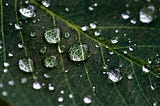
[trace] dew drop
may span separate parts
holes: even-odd
[[[120,81],[122,78],[122,76],[120,74],[120,70],[118,69],[111,69],[108,73],[107,71],[108,77],[111,81],[116,82]]]
[[[146,64],[142,67],[142,71],[146,73],[150,72],[151,68],[148,64]]]
[[[58,65],[58,61],[56,56],[50,56],[46,57],[43,61],[43,65],[44,63],[45,67],[49,68],[53,68],[57,66]]]
[[[56,28],[52,29],[45,31],[44,36],[47,42],[51,44],[55,44],[60,42],[60,29],[59,28]]]
[[[92,10],[93,12],[94,8],[93,6],[89,6],[88,8],[91,12]]]
[[[70,33],[69,32],[65,32],[64,36],[67,40],[70,36]]]
[[[127,54],[127,51],[124,50],[123,53],[126,54]]]
[[[9,62],[4,62],[3,64],[5,68],[9,67],[10,66]]]
[[[11,86],[15,85],[14,84],[14,82],[15,81],[12,80],[8,81],[8,84]]]
[[[80,62],[78,61],[83,61],[87,59],[88,57],[89,59],[89,49],[87,45],[85,44],[76,44],[72,45],[69,49],[68,53],[70,60]]]
[[[6,69],[5,67],[3,70],[4,73],[7,73],[8,71],[7,67]]]
[[[3,88],[4,87],[3,83],[0,83],[0,88]]]
[[[35,37],[36,35],[36,33],[35,32],[31,32],[30,35],[31,37]]]
[[[34,67],[33,60],[29,58],[28,59],[26,58],[22,58],[24,59],[20,59],[18,65],[19,65],[19,69],[25,72],[28,72],[29,73],[34,71]]]
[[[88,96],[83,98],[83,102],[86,104],[91,104],[92,102],[92,101],[91,97]]]
[[[154,101],[153,106],[157,106],[157,102],[155,102]]]
[[[88,29],[88,27],[87,26],[83,26],[81,27],[82,31],[87,31]]]
[[[63,97],[59,97],[58,100],[58,102],[62,103],[63,101]]]
[[[44,76],[46,78],[50,78],[50,76],[49,75],[45,73]]]
[[[48,87],[49,90],[51,91],[55,90],[55,87],[51,84],[49,84]]]
[[[69,94],[69,98],[73,98],[73,95],[71,94]]]
[[[153,90],[154,92],[155,89],[153,85],[150,86],[151,90]]]
[[[129,51],[133,51],[134,50],[132,45],[131,47],[130,45],[129,50]]]
[[[64,91],[62,90],[59,92],[62,94],[64,94]]]
[[[8,55],[9,57],[13,57],[13,52],[12,51],[8,53]]]
[[[132,74],[130,74],[126,77],[131,80],[132,78],[133,80],[133,78]]]
[[[50,6],[50,0],[42,0],[41,2],[43,6],[48,7]]]
[[[22,27],[20,23],[15,23],[17,24],[14,24],[15,29],[18,30],[22,29]]]
[[[155,7],[153,6],[147,6],[149,7],[144,7],[140,10],[139,15],[140,21],[143,23],[147,23],[147,24],[153,21],[154,17]]]
[[[96,27],[97,27],[95,23],[90,23],[91,30],[92,29],[96,29]]]
[[[33,87],[32,85],[33,89],[37,90],[41,89],[42,86],[41,86],[39,82],[35,81],[34,83],[33,81]]]
[[[127,10],[126,12],[121,14],[122,18],[122,19],[126,20],[130,18],[130,11]]]
[[[42,47],[39,51],[41,54],[45,54],[47,50],[47,47]]]
[[[114,37],[111,39],[111,43],[114,44],[118,43],[118,37]]]
[[[60,53],[64,53],[65,51],[65,45],[60,44],[59,46],[58,44],[58,52]]]
[[[22,49],[23,47],[24,49],[24,43],[20,42],[19,44],[18,42],[18,48]]]
[[[6,91],[2,91],[2,96],[7,96],[8,94],[8,92]]]
[[[134,19],[133,19],[129,21],[133,24],[136,24],[138,22]]]
[[[21,78],[20,81],[21,84],[23,84],[27,83],[27,78]]]
[[[35,9],[33,5],[28,5],[27,7],[23,7],[19,9],[19,11],[21,14],[22,15],[25,17],[30,18],[35,17],[36,16]]]
[[[100,36],[101,34],[101,30],[96,30],[94,33],[95,36]]]

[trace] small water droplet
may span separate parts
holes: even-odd
[[[69,94],[69,98],[73,98],[73,94]]]
[[[4,73],[7,73],[8,71],[7,67],[6,69],[5,67],[3,70]]]
[[[25,43],[22,42],[18,43],[18,48],[22,49],[23,47],[24,49],[24,44]]]
[[[41,86],[39,82],[35,81],[34,83],[33,81],[33,89],[37,90],[41,89]]]
[[[62,94],[64,94],[64,91],[62,90],[59,92]]]
[[[114,44],[118,43],[118,37],[114,37],[111,39],[111,43]]]
[[[95,31],[94,32],[95,37],[96,36],[100,36],[101,34],[101,30],[97,30]]]
[[[157,106],[157,102],[155,102],[154,101],[153,106]]]
[[[123,53],[126,54],[127,54],[127,51],[124,50]]]
[[[31,32],[30,35],[31,37],[35,37],[36,35],[36,33],[35,32]]]
[[[117,29],[116,28],[115,33],[118,33],[120,31]]]
[[[116,82],[120,81],[122,78],[122,76],[120,74],[120,70],[118,69],[111,69],[108,73],[107,71],[108,77],[111,81]]]
[[[46,78],[50,78],[50,76],[49,75],[45,73],[44,76]]]
[[[3,88],[4,87],[3,83],[0,83],[0,88]]]
[[[58,102],[62,103],[63,101],[63,97],[59,97],[58,100]]]
[[[23,7],[19,9],[19,11],[21,14],[22,15],[25,17],[30,18],[35,17],[36,16],[35,9],[33,5],[28,5],[27,7]]]
[[[69,8],[65,8],[65,11],[68,12],[69,12]]]
[[[12,51],[8,53],[8,55],[9,57],[13,57],[13,51]]]
[[[51,91],[55,90],[55,87],[51,84],[49,84],[48,87],[49,90]]]
[[[153,85],[150,86],[151,90],[153,90],[154,92],[155,89]]]
[[[21,78],[20,80],[21,84],[23,84],[27,83],[27,78]]]
[[[58,44],[58,52],[60,53],[64,53],[65,51],[65,45],[60,44],[59,46]]]
[[[89,6],[88,8],[91,12],[92,10],[93,12],[94,8],[93,6]]]
[[[134,19],[133,19],[129,21],[133,24],[136,24],[138,22]]]
[[[15,29],[18,30],[22,29],[22,27],[20,23],[15,23],[17,24],[14,24]]]
[[[144,7],[140,10],[139,15],[140,21],[143,23],[149,23],[153,21],[154,17],[155,7],[153,6],[147,6],[149,7]]]
[[[88,27],[87,26],[83,26],[81,27],[82,31],[87,31],[88,29]]]
[[[8,84],[11,86],[15,85],[14,84],[14,82],[15,81],[12,80],[8,81]]]
[[[87,45],[85,44],[75,44],[70,47],[68,52],[70,60],[80,62],[78,61],[83,61],[87,59],[88,57],[89,59],[89,49]]]
[[[85,97],[83,98],[83,102],[86,104],[91,104],[92,102],[92,100],[90,96]]]
[[[60,29],[58,28],[53,28],[55,29],[46,30],[44,34],[46,41],[51,44],[55,44],[60,42]]]
[[[148,64],[146,64],[142,67],[142,71],[146,73],[150,72],[151,68]]]
[[[95,23],[90,23],[91,30],[92,29],[96,29],[96,27],[97,27]]]
[[[9,67],[10,66],[9,62],[4,62],[3,64],[5,68]]]
[[[6,91],[2,91],[2,96],[7,96],[8,94],[8,92]]]
[[[126,77],[131,80],[132,78],[133,80],[133,78],[132,74],[130,74]]]
[[[122,18],[125,20],[129,19],[130,17],[130,11],[127,10],[126,12],[121,14]]]
[[[22,59],[20,59],[18,65],[19,65],[19,69],[25,72],[28,72],[29,73],[34,71],[34,67],[33,60],[29,58],[28,59],[24,58]]]
[[[46,57],[43,61],[43,65],[44,63],[45,67],[49,68],[53,68],[57,66],[58,65],[58,61],[56,56],[50,56]]]
[[[42,0],[41,2],[43,6],[48,7],[50,6],[50,0]]]
[[[47,47],[42,47],[39,51],[41,54],[45,54],[47,50]]]
[[[133,46],[131,46],[127,49],[129,49],[129,51],[133,51],[134,50]]]
[[[70,36],[70,33],[69,32],[65,32],[64,36],[67,40]]]

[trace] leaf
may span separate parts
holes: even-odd
[[[157,10],[159,8],[158,1],[147,2],[143,0],[137,2],[133,0],[128,1],[108,0],[88,0],[84,1],[80,0],[72,1],[74,0],[57,0],[51,1],[51,5],[47,8],[42,5],[40,0],[31,0],[28,2],[36,8],[36,17],[30,18],[25,18],[21,16],[18,9],[26,5],[24,0],[23,1],[11,0],[0,0],[1,14],[1,34],[0,38],[2,49],[0,49],[1,76],[0,83],[0,90],[2,94],[0,97],[5,100],[10,104],[14,106],[55,106],[59,105],[70,106],[76,106],[88,105],[83,101],[86,96],[89,104],[93,106],[118,106],[144,106],[159,105],[160,101],[160,88],[159,77],[160,59],[159,55],[160,51],[160,36],[159,38],[160,31],[158,23],[160,19]],[[87,60],[80,62],[76,62],[69,60],[68,51],[71,46],[78,43],[85,44],[89,47],[90,55]],[[156,9],[156,17],[151,23],[146,24],[139,21],[139,12],[144,6],[153,5]],[[61,34],[60,44],[52,44],[47,43],[44,37],[45,31],[54,27],[60,28]],[[32,58],[34,65],[34,73],[27,73],[20,70],[18,66],[18,61],[24,58]],[[51,55],[57,56],[58,64],[54,69],[47,68],[42,64],[45,57]],[[112,69],[119,69],[122,79],[118,82],[113,83],[105,73],[109,72]],[[122,19],[121,14],[127,10],[131,11],[131,17],[127,20]],[[153,62],[150,64],[151,70],[148,74],[142,71],[142,67],[147,64],[148,65],[151,60]],[[58,53],[58,48],[61,44],[65,46],[66,51],[62,54]],[[42,89],[33,90],[33,84],[35,81],[39,83]],[[14,26],[17,22],[22,22],[22,30],[16,30]],[[47,53],[41,54],[39,50],[43,47],[47,47]],[[97,25],[96,30],[89,27],[90,22]],[[82,31],[81,27],[86,25],[90,28],[87,31]],[[93,32],[101,30],[101,36],[95,36]],[[129,21],[134,18],[138,22],[134,25]],[[24,48],[18,48],[17,45],[24,42]],[[65,38],[66,31],[70,34],[70,38]],[[119,39],[116,43],[111,42],[112,39]],[[48,88],[51,84],[55,87],[50,90]],[[9,64],[9,67],[3,67],[4,63]],[[37,35],[34,37],[29,36],[31,33]],[[9,53],[13,53],[13,57],[7,55]],[[95,2],[99,6],[93,6]],[[89,7],[94,10],[90,12]],[[125,6],[129,4],[129,8]]]

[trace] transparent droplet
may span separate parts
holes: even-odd
[[[18,42],[18,48],[22,49],[23,47],[24,49],[24,43],[20,42],[19,44]]]
[[[20,80],[21,84],[23,84],[27,83],[27,78],[21,78]]]
[[[39,51],[41,54],[45,54],[47,50],[47,47],[42,47]]]
[[[133,78],[132,74],[130,74],[126,77],[129,79],[133,79]]]
[[[73,94],[69,94],[69,98],[73,98]]]
[[[0,83],[0,88],[3,88],[4,87],[3,83]]]
[[[124,50],[123,53],[126,54],[127,54],[127,51]]]
[[[60,53],[64,53],[65,51],[65,45],[60,45],[62,44],[58,45],[58,52]]]
[[[136,24],[138,22],[134,19],[133,19],[129,21],[133,24]]]
[[[122,18],[122,19],[126,20],[130,18],[130,11],[127,10],[126,12],[121,14]]]
[[[150,86],[151,90],[153,90],[154,92],[155,89],[153,85]]]
[[[85,97],[83,98],[83,102],[86,104],[91,104],[92,102],[92,100],[90,96]]]
[[[12,80],[8,81],[8,84],[11,86],[15,85],[14,84],[14,82],[15,81]]]
[[[96,30],[94,33],[95,36],[100,36],[101,34],[101,30]]]
[[[59,97],[58,100],[58,102],[61,102],[59,103],[63,102],[63,97]]]
[[[70,47],[68,52],[70,60],[74,61],[78,61],[76,62],[81,61],[82,61],[86,60],[89,56],[89,49],[87,45],[85,44],[75,44]]]
[[[31,32],[30,35],[31,37],[35,37],[36,35],[36,33],[35,32]]]
[[[3,70],[4,73],[7,73],[8,71],[7,67],[6,69],[5,67]]]
[[[59,92],[62,94],[64,94],[64,91],[62,90]]]
[[[69,32],[65,32],[64,36],[67,40],[70,36],[70,33]]]
[[[116,82],[120,81],[122,78],[122,76],[120,74],[120,70],[118,69],[111,69],[108,73],[107,71],[108,77],[111,81]]]
[[[114,37],[111,39],[111,43],[114,44],[118,43],[118,37]]]
[[[7,66],[8,68],[10,64],[8,63],[10,62],[4,62],[3,64],[6,69]]]
[[[6,91],[2,91],[2,96],[7,96],[8,94],[8,92]]]
[[[154,17],[155,7],[153,6],[147,6],[149,7],[144,7],[140,10],[139,15],[140,21],[143,23],[149,23],[153,21]]]
[[[34,67],[33,60],[29,58],[28,59],[26,58],[22,58],[24,59],[20,59],[18,65],[19,65],[19,69],[25,72],[28,72],[29,73],[34,71]]]
[[[94,8],[93,6],[89,6],[88,8],[91,12],[92,10],[93,12]]]
[[[68,12],[69,12],[69,8],[65,8],[65,11]]]
[[[50,0],[42,0],[41,2],[43,6],[48,7],[50,6]]]
[[[55,87],[51,84],[49,84],[48,87],[49,90],[51,91],[55,90]]]
[[[97,27],[95,23],[90,23],[90,27],[93,29],[95,29]]]
[[[81,27],[82,31],[87,31],[88,29],[88,27],[87,26],[83,26]]]
[[[13,57],[13,52],[12,51],[8,53],[8,55],[9,57]]]
[[[130,46],[129,49],[129,51],[133,51],[134,50],[133,46]]]
[[[115,33],[118,33],[120,31],[117,29],[116,28]]]
[[[43,61],[43,65],[44,63],[45,67],[49,68],[53,68],[57,66],[58,65],[58,61],[56,56],[48,56],[50,57],[46,57]]]
[[[19,9],[19,11],[21,14],[22,15],[25,17],[30,18],[35,17],[36,16],[35,9],[33,5],[28,5],[27,7],[23,7]]]
[[[47,42],[51,44],[55,44],[60,42],[60,29],[59,28],[56,28],[52,29],[45,31],[44,36]]]
[[[50,78],[50,76],[49,75],[45,73],[44,76],[46,78]]]
[[[150,72],[151,68],[148,64],[146,64],[142,67],[142,71],[146,73]]]
[[[41,89],[42,86],[41,86],[39,82],[35,81],[34,83],[33,81],[33,89],[37,90]]]
[[[15,23],[17,24],[14,24],[15,29],[18,30],[22,29],[22,27],[20,23]]]
[[[153,106],[157,106],[157,102],[155,102],[154,101]]]

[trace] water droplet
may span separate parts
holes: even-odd
[[[115,53],[112,51],[110,51],[109,54],[112,55]]]
[[[87,45],[85,44],[75,44],[70,47],[68,52],[70,60],[74,61],[78,61],[76,62],[81,61],[82,61],[86,60],[89,56],[89,49]]]
[[[123,53],[126,54],[127,54],[127,51],[124,50]]]
[[[23,84],[27,83],[27,78],[21,78],[20,80],[21,84]]]
[[[13,57],[13,51],[12,51],[8,53],[8,55],[9,57]]]
[[[142,71],[146,73],[150,72],[151,68],[148,64],[146,64],[142,67]]]
[[[36,33],[35,32],[31,32],[30,35],[31,37],[35,37],[36,35]]]
[[[5,67],[3,70],[4,73],[7,73],[8,71],[7,67],[6,69]]]
[[[51,91],[55,90],[55,87],[51,84],[49,84],[48,87],[49,90]]]
[[[19,9],[19,11],[21,14],[22,15],[25,17],[30,18],[37,16],[36,15],[35,11],[34,13],[35,9],[33,5],[28,5],[27,7],[23,7]]]
[[[133,80],[133,78],[132,74],[130,74],[126,77],[131,80],[132,78]]]
[[[17,24],[14,24],[15,29],[18,30],[22,29],[21,24],[19,23],[15,23]]]
[[[69,94],[69,98],[73,98],[73,94]]]
[[[44,76],[46,78],[50,78],[50,76],[49,75],[45,73]]]
[[[150,86],[151,90],[153,90],[154,92],[155,89],[153,85]]]
[[[111,43],[114,44],[118,43],[118,37],[114,37],[111,39]]]
[[[94,33],[95,36],[100,36],[101,34],[101,30],[96,30]]]
[[[22,59],[20,59],[18,65],[19,65],[19,69],[25,72],[33,72],[34,71],[34,67],[33,60],[29,58],[28,59],[24,58]]]
[[[14,84],[14,82],[15,81],[12,80],[8,81],[8,84],[11,86],[15,85]]]
[[[58,100],[58,102],[61,102],[59,103],[63,102],[63,97],[59,97]]]
[[[48,7],[50,6],[50,0],[42,0],[41,2],[43,6]]]
[[[93,29],[97,29],[95,28],[97,27],[95,23],[90,23],[90,27]]]
[[[70,33],[69,32],[65,32],[64,36],[67,40],[70,36]]]
[[[41,54],[45,54],[47,50],[47,47],[42,47],[39,51]]]
[[[120,74],[120,70],[118,69],[111,69],[108,73],[107,71],[108,77],[111,81],[116,82],[120,81],[122,78],[122,76]]]
[[[22,49],[23,47],[24,49],[24,44],[25,43],[22,42],[18,43],[18,48]]]
[[[130,45],[129,50],[129,51],[133,51],[134,50],[132,45],[131,47]]]
[[[36,81],[34,82],[33,83],[33,89],[37,90],[41,89],[41,85]]]
[[[125,20],[129,19],[130,17],[130,11],[127,10],[126,12],[121,14],[122,18]]]
[[[88,27],[87,26],[83,26],[81,27],[82,31],[87,31],[88,29]]]
[[[147,6],[149,7],[144,7],[140,10],[139,14],[140,20],[142,23],[149,23],[153,21],[154,17],[155,7],[153,6]]]
[[[65,8],[65,11],[68,12],[69,12],[69,8]]]
[[[48,56],[50,57],[46,57],[43,61],[43,62],[45,66],[45,67],[49,68],[53,68],[57,66],[58,65],[58,61],[56,56]]]
[[[64,94],[64,91],[62,90],[59,92],[62,94]]]
[[[4,62],[3,64],[6,69],[7,66],[8,68],[10,64],[8,62]]]
[[[51,44],[55,44],[60,42],[60,29],[59,28],[56,28],[52,29],[45,31],[44,35],[47,42]]]
[[[154,101],[153,106],[157,106],[157,102],[155,102]]]
[[[133,19],[129,21],[133,24],[136,24],[138,22],[134,19]]]
[[[85,104],[91,104],[92,102],[92,100],[90,96],[86,96],[88,97],[84,97],[83,100]]]
[[[118,33],[120,31],[117,29],[116,28],[115,33]]]
[[[8,92],[6,91],[2,91],[2,96],[7,96],[8,94]]]
[[[60,53],[64,53],[65,51],[65,45],[60,44],[59,46],[58,44],[58,52]]]
[[[91,6],[90,6],[87,8],[91,11],[93,11],[95,9]]]

